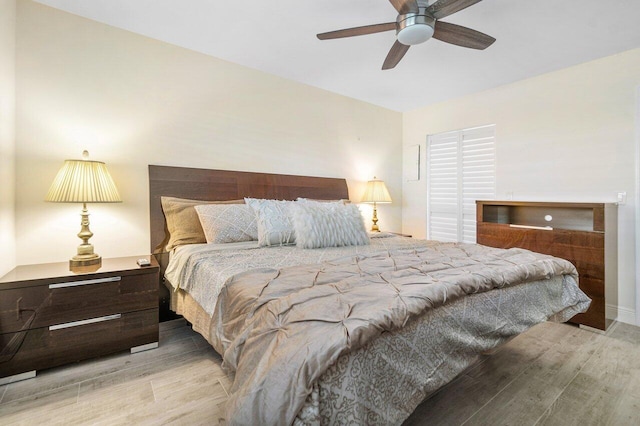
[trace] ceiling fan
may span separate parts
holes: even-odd
[[[340,38],[370,34],[392,30],[396,30],[397,39],[388,54],[382,66],[383,70],[394,68],[407,52],[410,46],[422,43],[433,37],[438,40],[464,47],[483,50],[493,44],[496,39],[480,32],[461,26],[441,21],[440,19],[453,14],[477,3],[482,0],[438,0],[429,6],[428,0],[389,0],[398,13],[396,21],[392,22],[370,25],[316,34],[320,40]]]

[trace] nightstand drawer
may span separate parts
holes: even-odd
[[[113,353],[134,347],[158,341],[158,307],[149,310],[91,318],[86,321],[79,321],[32,329],[24,332],[0,334],[0,377],[21,373],[25,371],[52,367],[89,358]]]
[[[119,313],[143,310],[157,307],[157,274],[136,274],[134,275],[119,275],[81,280],[62,280],[48,284],[0,291],[0,333],[16,332],[30,328],[38,328]]]

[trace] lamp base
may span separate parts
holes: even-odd
[[[83,208],[81,214],[81,230],[77,235],[83,241],[77,249],[77,254],[69,260],[70,269],[90,266],[101,265],[101,258],[98,254],[94,253],[93,245],[88,242],[88,241],[93,235],[89,228],[89,214],[85,203],[83,203]]]
[[[84,255],[77,255],[73,257],[69,260],[69,264],[70,268],[84,267],[85,266],[101,265],[102,257],[94,253]]]
[[[373,206],[373,215],[372,220],[373,224],[371,230],[371,232],[380,232],[379,227],[377,224],[378,220],[377,215],[377,211],[376,204],[374,201]]]

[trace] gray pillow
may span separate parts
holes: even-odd
[[[253,208],[256,214],[258,234],[258,242],[260,246],[286,245],[295,243],[296,237],[291,220],[290,209],[295,202],[291,201],[271,200],[263,199],[245,198],[246,204]]]
[[[216,244],[258,240],[258,235],[256,217],[254,210],[249,206],[245,204],[207,204],[195,206],[207,243],[216,243]]]

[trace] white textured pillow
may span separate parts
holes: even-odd
[[[197,213],[205,235],[207,243],[226,243],[258,240],[258,234],[256,216],[252,208],[245,204],[209,204],[205,205],[198,205],[194,207]]]
[[[290,208],[295,203],[292,201],[287,201],[247,198],[245,199],[246,204],[254,209],[257,220],[258,238],[258,242],[260,246],[286,245],[295,243],[296,238],[291,218]]]
[[[365,227],[361,213],[357,206],[352,204],[346,205],[339,203],[303,202],[294,204],[291,209],[293,223],[296,235],[297,246],[303,248],[311,248],[334,247],[356,245],[366,245],[370,243]]]
[[[346,199],[334,199],[330,200],[312,199],[300,197],[298,197],[297,200],[298,202],[325,203],[335,203],[346,204],[350,204],[350,200]]]

